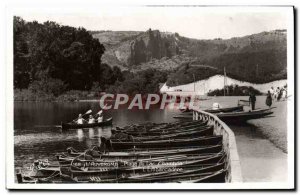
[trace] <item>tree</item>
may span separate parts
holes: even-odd
[[[27,88],[32,82],[42,80],[45,75],[49,78],[58,79],[65,83],[69,90],[70,89],[86,90],[91,88],[94,81],[99,81],[99,76],[101,73],[101,57],[104,52],[105,48],[98,40],[93,38],[88,31],[83,28],[75,28],[67,26],[62,26],[54,22],[48,21],[42,24],[35,21],[31,22],[26,22],[19,17],[14,17],[14,88]]]

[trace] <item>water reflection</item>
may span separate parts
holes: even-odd
[[[78,129],[77,132],[78,141],[81,142],[83,142],[84,138],[84,136],[83,129]]]
[[[94,129],[93,128],[89,128],[89,134],[88,134],[90,139],[94,137]]]

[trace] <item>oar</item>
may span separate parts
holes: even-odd
[[[106,109],[107,105],[106,103],[103,108],[104,109]]]
[[[101,110],[92,117],[96,117],[96,116],[101,114],[103,111],[104,110]]]
[[[88,110],[86,113],[82,114],[82,117],[85,115],[92,113],[92,110]],[[72,122],[76,121],[79,117],[77,117],[77,118],[71,121]]]

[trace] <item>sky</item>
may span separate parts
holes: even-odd
[[[278,29],[287,29],[287,19],[286,10],[277,8],[271,9],[272,8],[230,7],[154,7],[105,7],[88,10],[70,10],[66,9],[52,10],[24,10],[14,14],[21,17],[27,21],[31,21],[35,20],[39,22],[44,22],[48,20],[56,22],[63,25],[67,25],[75,27],[83,27],[89,30],[135,31],[145,31],[150,28],[174,33],[176,32],[185,37],[200,39],[208,39],[221,38],[225,39],[233,37],[237,37]]]

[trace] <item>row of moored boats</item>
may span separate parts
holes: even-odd
[[[208,125],[206,121],[183,121],[174,123],[162,123],[158,124],[150,123],[145,124],[128,126],[112,130],[112,135],[110,139],[95,136],[94,139],[101,139],[101,145],[82,151],[72,148],[67,148],[65,153],[56,154],[57,166],[46,164],[38,161],[34,162],[33,168],[31,172],[26,174],[17,174],[18,182],[23,183],[130,183],[183,183],[187,182],[198,183],[205,183],[209,182],[214,183],[225,182],[225,178],[227,174],[227,157],[222,144],[222,136],[214,135],[214,131],[213,126]]]

